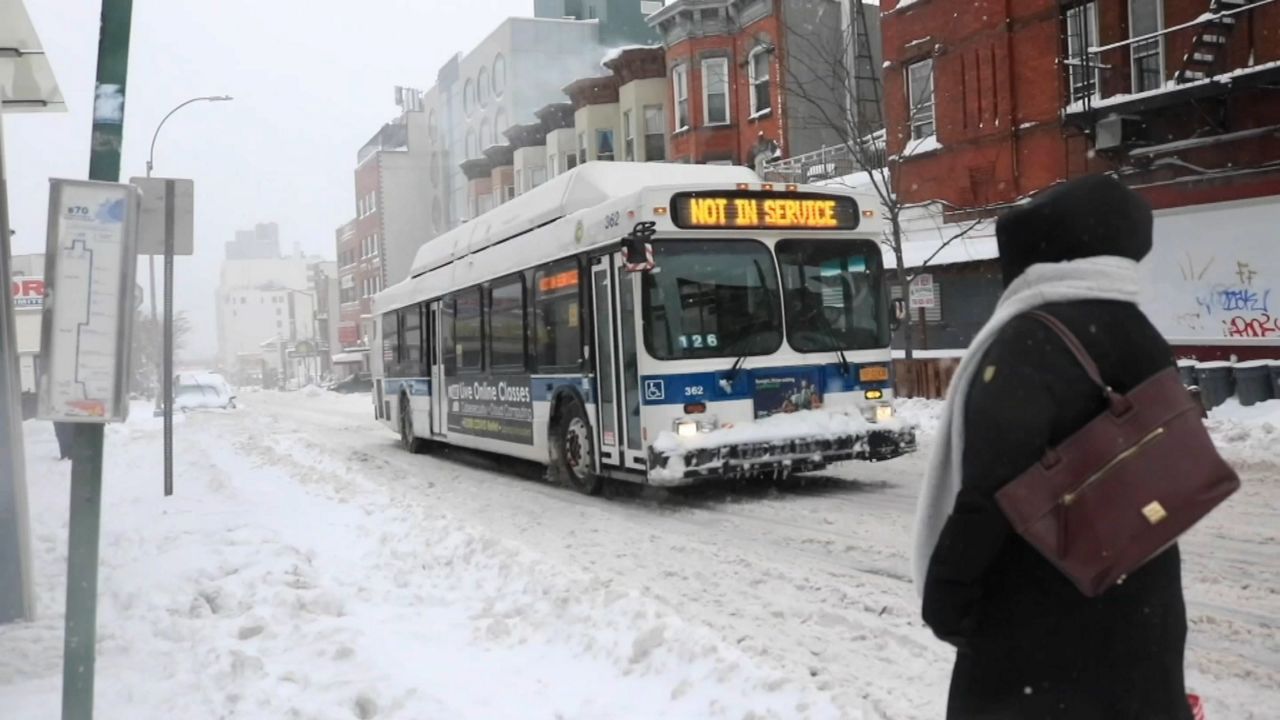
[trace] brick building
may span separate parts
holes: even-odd
[[[940,236],[1065,179],[1098,172],[1113,172],[1149,199],[1156,211],[1156,248],[1142,266],[1149,286],[1143,308],[1181,354],[1199,357],[1280,357],[1280,324],[1270,306],[1271,288],[1280,288],[1280,252],[1273,229],[1280,214],[1280,94],[1280,3],[1242,0],[1093,0],[1089,2],[965,0],[886,1],[882,8],[888,153],[901,157],[896,183],[901,201],[933,205],[944,222]],[[988,225],[960,244],[964,252],[947,251],[934,276],[942,278],[942,307],[934,327],[962,348],[1001,290],[990,261],[996,256]],[[948,320],[950,306],[966,318],[962,327]]]
[[[765,160],[811,152],[839,141],[839,128],[827,119],[844,117],[842,97],[801,97],[795,88],[842,57],[842,3],[825,0],[675,0],[647,19],[658,31],[665,47],[670,99],[667,117],[670,133],[668,161],[740,165],[760,167]],[[823,104],[824,112],[814,112],[817,103]]]

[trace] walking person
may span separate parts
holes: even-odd
[[[1050,326],[1024,314],[1034,309],[1048,313],[1078,337],[1110,386],[1121,394],[1174,363],[1171,349],[1137,306],[1141,287],[1137,264],[1152,248],[1152,213],[1142,198],[1110,177],[1092,176],[1062,184],[999,218],[997,236],[1005,290],[990,321],[976,337],[953,380],[917,512],[914,572],[926,622],[938,637],[957,647],[946,718],[959,720],[1192,720],[1184,684],[1183,659],[1187,628],[1179,552],[1175,544],[1099,596],[1089,598],[1013,529],[996,502],[994,493],[1107,408],[1106,400]]]

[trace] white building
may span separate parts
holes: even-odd
[[[261,355],[263,342],[282,339],[289,343],[316,338],[316,302],[308,260],[301,257],[279,259],[255,260],[227,260],[223,263],[217,297],[219,352],[219,366],[240,384],[252,384],[262,379]]]

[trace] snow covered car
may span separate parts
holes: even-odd
[[[373,384],[371,374],[367,372],[360,372],[331,384],[326,388],[330,391],[342,394],[365,393],[372,392]]]
[[[230,409],[235,408],[236,395],[229,383],[218,373],[181,373],[174,376],[174,408],[184,412],[193,409],[213,408],[218,409]]]

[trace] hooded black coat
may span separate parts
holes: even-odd
[[[965,404],[962,488],[930,561],[924,592],[923,617],[938,636],[958,647],[946,717],[955,720],[1191,720],[1183,674],[1186,621],[1179,552],[1175,545],[1098,598],[1087,597],[1014,531],[993,500],[996,491],[1105,409],[1105,401],[1061,340],[1039,321],[1020,316],[1006,325],[983,356]],[[1002,217],[996,228],[1006,286],[1032,264],[1106,255],[1141,259],[1151,249],[1152,212],[1141,198],[1112,179],[1096,176],[1066,183]],[[1106,301],[1083,301],[1042,306],[1078,336],[1113,389],[1124,392],[1175,362],[1167,344],[1135,304]]]

